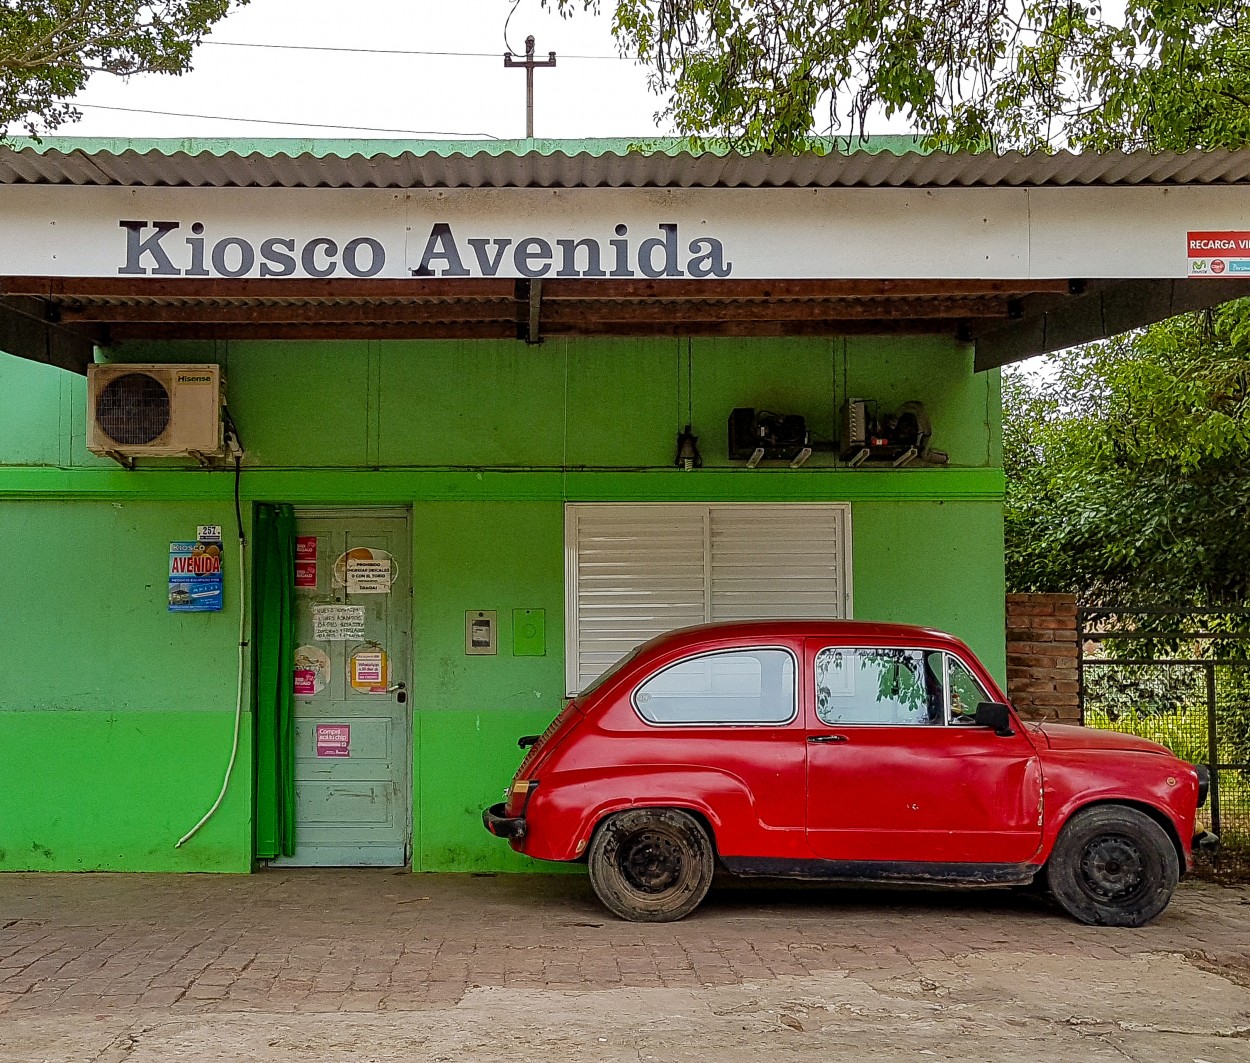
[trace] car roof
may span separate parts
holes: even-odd
[[[851,644],[869,644],[880,640],[912,642],[920,646],[951,648],[964,646],[960,639],[948,633],[915,625],[872,621],[783,619],[779,620],[752,620],[712,623],[677,629],[656,637],[650,644],[655,649],[674,649],[720,641],[753,640],[775,638],[831,638]]]

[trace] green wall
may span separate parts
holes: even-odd
[[[215,361],[226,367],[231,408],[249,452],[240,488],[246,517],[253,501],[413,507],[415,870],[508,870],[533,866],[481,831],[480,808],[498,799],[519,758],[515,738],[544,727],[563,701],[563,504],[567,501],[851,501],[855,616],[942,626],[966,639],[1001,680],[1003,673],[1003,589],[998,375],[972,373],[970,349],[941,339],[802,339],[788,340],[553,340],[539,347],[495,342],[185,343],[108,351],[127,361]],[[227,552],[225,612],[170,615],[165,608],[166,545],[208,522],[233,527],[233,476],[164,460],[129,473],[84,451],[85,387],[81,378],[0,356],[0,562],[8,578],[1,621],[11,652],[0,697],[0,723],[13,740],[0,745],[0,799],[0,868],[245,870],[251,854],[251,715],[227,800],[202,833],[178,851],[172,845],[215,799],[230,751],[236,679],[237,554]],[[886,410],[915,397],[924,400],[935,425],[934,445],[952,455],[949,469],[847,470],[819,451],[805,469],[744,469],[726,459],[725,421],[736,404],[805,414],[816,438],[832,438],[835,413],[847,395],[878,398]],[[546,657],[511,657],[512,609],[546,609]],[[492,658],[464,656],[464,610],[498,609],[500,653]],[[706,468],[689,474],[671,468],[675,433],[689,418],[699,435]]]
[[[219,613],[168,613],[166,571],[169,541],[194,538],[197,523],[233,524],[233,510],[221,503],[31,501],[9,499],[0,503],[0,570],[4,575],[2,624],[6,649],[0,713],[0,869],[245,870],[249,867],[251,720],[246,704],[234,783],[216,816],[187,846],[175,852],[175,844],[214,802],[223,780],[232,744],[238,661],[238,546],[226,539],[225,609]]]

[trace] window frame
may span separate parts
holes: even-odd
[[[655,670],[635,684],[629,695],[629,703],[635,714],[645,726],[657,728],[788,728],[798,719],[801,699],[801,681],[802,665],[799,655],[788,645],[764,644],[723,648],[701,651],[681,657]],[[642,713],[637,703],[637,694],[646,683],[675,667],[697,660],[718,656],[746,653],[761,650],[771,650],[783,652],[789,656],[794,667],[794,682],[792,688],[792,712],[784,721],[689,721],[663,722],[648,720]]]
[[[955,725],[952,712],[952,700],[950,678],[950,666],[952,659],[958,663],[980,691],[983,702],[991,701],[992,697],[989,691],[985,689],[973,670],[964,659],[951,650],[943,650],[943,673],[942,677],[944,705],[944,725],[964,727],[965,724]]]

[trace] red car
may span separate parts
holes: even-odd
[[[529,749],[502,803],[483,811],[484,825],[520,853],[551,861],[586,861],[597,897],[615,914],[630,920],[663,921],[683,918],[703,900],[718,865],[736,875],[905,884],[1025,885],[1039,875],[1061,905],[1082,922],[1137,927],[1162,913],[1196,846],[1215,842],[1212,835],[1193,836],[1196,810],[1207,797],[1208,771],[1182,761],[1165,748],[1137,737],[1081,727],[1021,722],[971,650],[951,635],[911,626],[859,622],[757,621],[687,628],[657,637],[634,652],[568,704],[543,735],[520,739]]]

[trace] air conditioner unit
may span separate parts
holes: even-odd
[[[88,404],[87,447],[91,452],[112,458],[131,469],[137,457],[192,456],[205,465],[226,453],[222,413],[225,401],[225,380],[218,365],[154,364],[94,364],[88,366]]]

